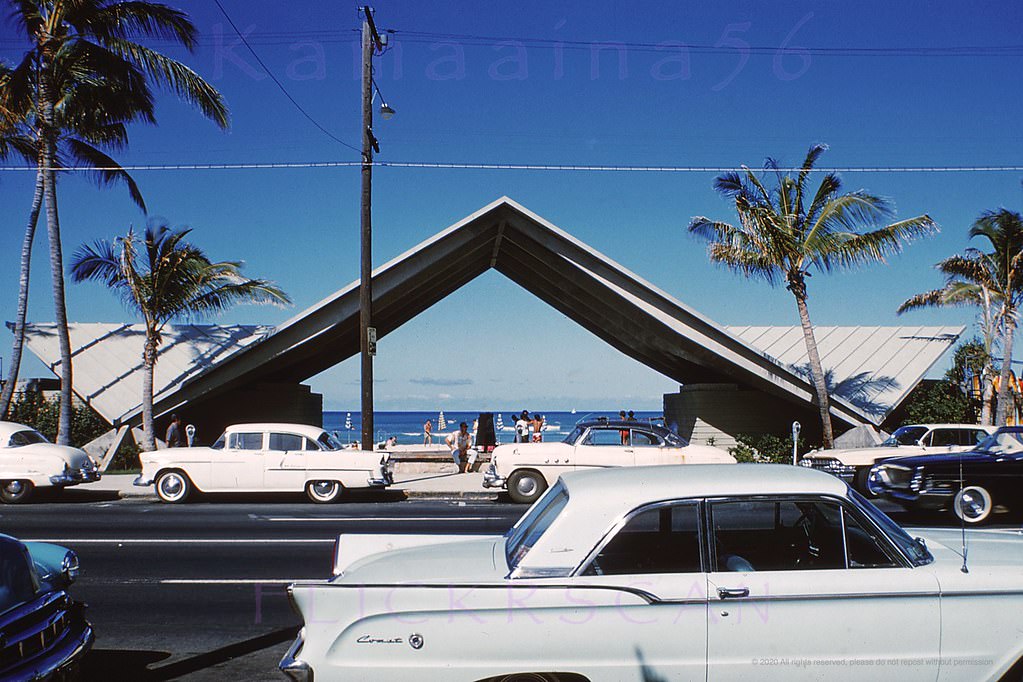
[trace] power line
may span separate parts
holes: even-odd
[[[739,166],[675,166],[491,163],[408,161],[375,161],[370,165],[381,168],[454,170],[492,170],[566,172],[713,173],[736,172],[742,173],[746,171],[796,173],[803,171],[802,167],[787,167],[764,169]],[[53,169],[62,172],[113,171],[119,170],[134,171],[244,170],[281,169],[352,168],[363,166],[363,161],[313,161],[309,162],[266,162],[147,164],[125,165],[115,167],[83,166]],[[1023,165],[973,165],[969,166],[849,166],[815,167],[810,172],[861,173],[984,173],[1023,172]],[[36,166],[0,166],[0,172],[38,172]]]
[[[213,0],[238,37],[265,72],[294,106],[318,129],[332,140],[351,150],[361,154],[359,149],[337,137],[329,131],[310,115],[295,99],[262,60],[245,38],[224,8],[219,0]]]

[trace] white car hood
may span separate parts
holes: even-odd
[[[495,558],[499,553],[503,558],[504,536],[493,536],[385,551],[360,559],[345,569],[343,575],[334,580],[338,582],[368,584],[445,584],[471,582],[477,583],[503,579],[507,573],[507,567],[502,560],[500,567]]]
[[[1023,573],[1023,536],[1016,531],[994,530],[966,530],[966,537],[968,566],[1013,566]],[[922,537],[937,562],[947,561],[962,562],[963,535],[961,529],[907,528],[906,532],[913,537]]]
[[[873,464],[876,460],[890,457],[911,456],[922,454],[921,448],[912,446],[878,446],[872,447],[822,450],[808,454],[806,457],[827,459],[834,458],[848,465],[864,466],[869,464]]]

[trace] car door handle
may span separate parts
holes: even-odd
[[[719,598],[723,600],[725,599],[749,597],[749,587],[733,588],[718,587],[717,591]]]

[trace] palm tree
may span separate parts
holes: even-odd
[[[992,353],[1000,332],[1001,304],[1001,297],[986,284],[992,278],[986,277],[981,281],[968,281],[955,272],[955,264],[946,267],[947,259],[936,266],[938,270],[947,275],[946,284],[941,288],[915,295],[901,304],[897,311],[900,315],[906,311],[927,307],[946,307],[975,306],[980,308],[980,318],[977,323],[980,328],[985,359],[981,375],[981,424],[992,425],[992,400],[994,392],[994,372],[991,365]]]
[[[99,79],[109,84],[116,82],[121,91],[151,102],[150,81],[169,88],[180,97],[193,104],[222,127],[227,127],[227,110],[219,93],[188,67],[141,44],[140,39],[155,38],[173,41],[192,51],[195,47],[196,29],[184,13],[159,3],[142,0],[5,0],[12,7],[12,18],[22,31],[30,46],[15,72],[35,74],[37,138],[39,142],[38,166],[47,221],[55,315],[60,351],[61,397],[58,436],[58,443],[69,443],[71,426],[72,368],[64,289],[63,264],[56,190],[56,172],[61,168],[58,150],[61,135],[60,98],[62,81],[83,84]],[[88,56],[81,60],[63,60],[69,49]]]
[[[152,119],[152,102],[132,92],[123,92],[120,83],[95,77],[84,83],[67,76],[87,70],[87,56],[75,45],[66,45],[61,55],[62,68],[56,71],[63,76],[55,79],[60,97],[53,113],[58,120],[59,134],[57,152],[60,167],[103,168],[86,173],[102,186],[120,182],[125,184],[134,202],[144,211],[146,207],[134,179],[99,148],[122,149],[127,142],[126,123],[136,116]],[[0,64],[0,123],[6,124],[5,132],[0,133],[0,159],[19,154],[29,164],[39,162],[41,150],[36,104],[38,97],[33,85],[40,80],[31,68],[17,72]],[[18,377],[23,350],[30,277],[31,252],[43,198],[43,173],[37,173],[33,198],[21,250],[18,300],[9,374],[0,396],[0,420],[8,414]]]
[[[950,257],[940,262],[936,267],[948,278],[945,287],[918,295],[903,303],[899,311],[930,305],[948,305],[981,304],[984,324],[998,329],[1003,354],[995,414],[994,425],[1005,425],[1009,411],[1011,398],[1009,380],[1011,370],[1013,339],[1020,306],[1023,301],[1023,217],[1020,213],[1002,208],[982,213],[969,230],[969,238],[980,237],[987,241],[993,251],[987,252],[974,248],[967,249],[963,254]]]
[[[777,184],[769,190],[755,173],[743,165],[743,172],[726,172],[715,179],[715,190],[734,201],[739,220],[738,226],[700,216],[692,219],[688,231],[709,241],[708,253],[711,260],[773,285],[783,280],[796,300],[809,362],[814,393],[821,417],[824,447],[834,446],[826,381],[807,307],[807,279],[813,269],[822,272],[885,261],[888,256],[899,251],[908,240],[937,231],[937,225],[926,215],[883,225],[894,214],[886,200],[862,190],[843,192],[839,175],[827,171],[812,196],[807,185],[815,164],[828,147],[819,143],[810,147],[797,176],[783,173],[775,160],[768,158],[764,168],[773,173]]]
[[[170,320],[183,316],[210,316],[241,302],[287,304],[291,299],[275,284],[267,280],[245,278],[240,274],[241,262],[211,262],[201,249],[185,241],[190,229],[172,230],[163,222],[151,220],[140,243],[133,230],[113,243],[102,241],[80,247],[72,257],[71,277],[76,282],[99,280],[121,295],[126,304],[144,319],[146,337],[143,356],[143,422],[146,450],[156,449],[153,415],[153,380],[162,330]]]

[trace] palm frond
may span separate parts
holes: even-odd
[[[196,106],[209,118],[222,128],[227,128],[229,124],[228,110],[221,94],[194,71],[185,65],[140,44],[127,40],[113,38],[106,41],[105,46],[113,52],[120,55],[136,64],[146,73],[156,81],[168,87],[184,100]]]
[[[66,138],[64,144],[70,153],[72,161],[69,166],[80,166],[90,168],[89,174],[101,185],[109,185],[117,183],[123,183],[127,189],[132,200],[145,213],[146,207],[144,199],[134,179],[115,160],[95,147],[83,141],[73,138]]]
[[[69,13],[67,20],[82,34],[94,36],[103,42],[117,38],[129,38],[133,39],[154,38],[175,41],[190,51],[195,51],[197,31],[194,25],[185,13],[160,3],[145,1],[123,1],[77,13]]]

